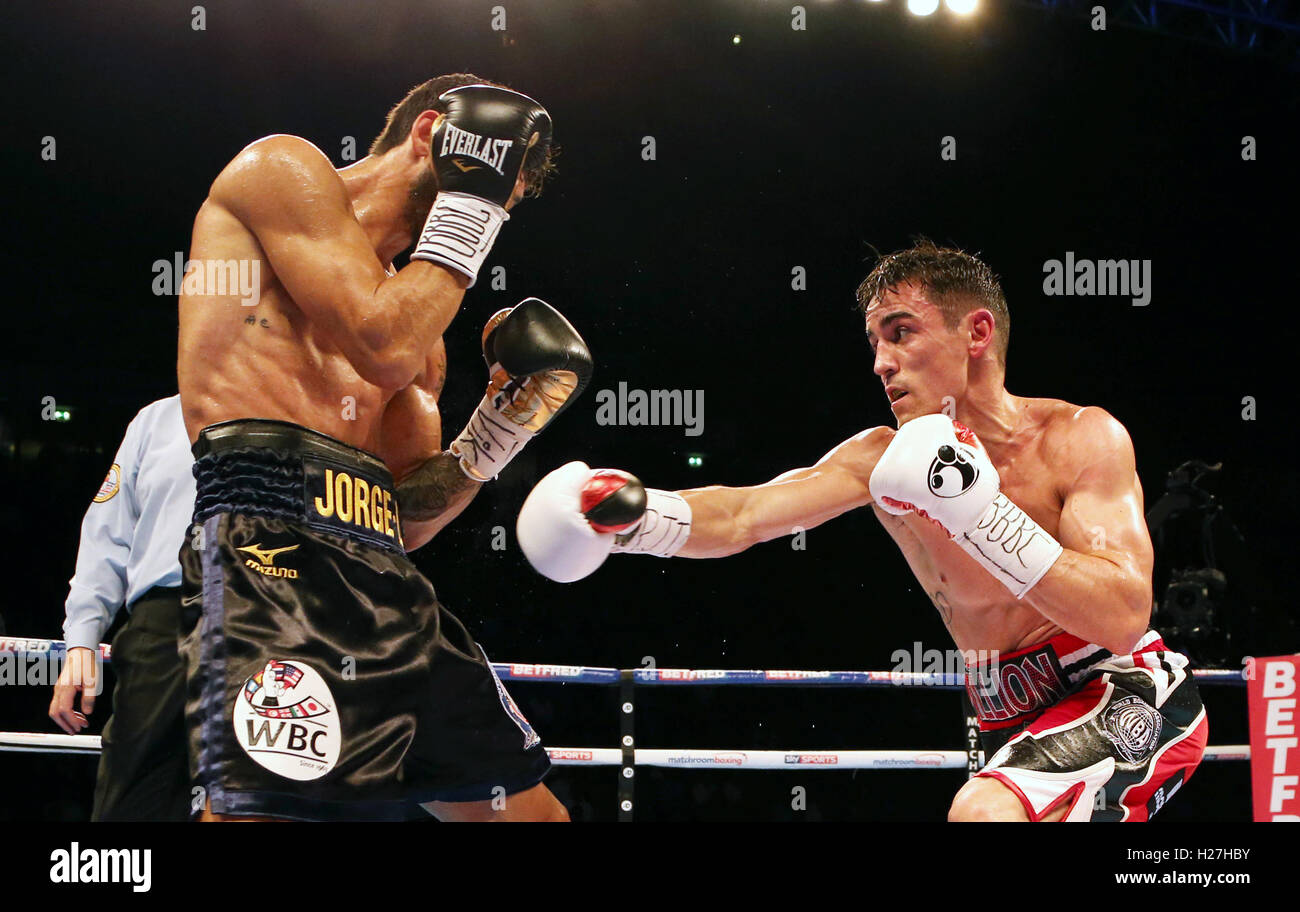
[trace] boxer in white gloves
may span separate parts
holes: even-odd
[[[980,717],[981,741],[990,760],[980,774],[961,787],[950,808],[950,820],[1147,820],[1190,776],[1201,760],[1209,727],[1184,656],[1168,651],[1150,624],[1152,552],[1131,440],[1122,424],[1099,408],[1011,395],[1004,386],[1010,315],[997,277],[976,257],[925,242],[883,258],[858,289],[875,368],[899,426],[868,429],[833,449],[816,464],[751,487],[714,486],[676,492],[647,489],[626,473],[569,463],[544,478],[528,497],[517,520],[520,546],[538,572],[562,583],[588,576],[613,552],[701,558],[729,555],[868,505],[897,544],[961,650],[968,656],[997,656],[968,666],[968,694]]]

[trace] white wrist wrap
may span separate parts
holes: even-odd
[[[690,536],[692,513],[690,507],[683,497],[673,492],[646,488],[647,504],[645,516],[633,529],[616,537],[613,552],[630,553],[643,553],[661,557],[673,557]]]
[[[536,433],[501,417],[494,401],[495,397],[490,391],[481,401],[465,427],[448,449],[458,458],[462,470],[472,479],[483,482],[495,477],[513,457]]]
[[[1062,545],[1035,523],[1026,513],[1000,492],[983,514],[974,528],[955,537],[954,541],[1006,587],[1019,599],[1035,585],[1057,560],[1063,551]]]
[[[436,262],[461,272],[469,278],[469,288],[475,284],[477,274],[490,250],[503,223],[509,219],[509,215],[501,206],[472,195],[448,192],[437,194],[411,258]]]

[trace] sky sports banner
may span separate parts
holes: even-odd
[[[1297,691],[1300,684],[1300,655],[1254,659],[1253,673],[1248,679],[1248,694],[1254,821],[1300,821],[1300,751],[1297,734]]]

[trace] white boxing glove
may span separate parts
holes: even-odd
[[[676,553],[690,535],[691,508],[677,493],[644,488],[636,478],[627,473],[608,469],[592,470],[583,462],[571,462],[548,474],[533,489],[520,510],[515,531],[526,558],[539,573],[557,582],[571,582],[586,577],[599,568],[612,551],[651,554],[667,558]]]
[[[994,466],[974,433],[941,413],[913,419],[900,427],[873,472],[868,484],[874,501],[883,509],[896,515],[912,511],[940,525],[952,540],[1020,599],[1036,584],[1061,555],[1064,548],[1000,491],[1000,479]]]
[[[975,526],[980,517],[999,492],[1000,480],[995,468],[972,432],[944,415],[937,414],[916,418],[904,424],[896,433],[880,459],[869,480],[870,491],[878,506],[896,515],[911,511],[938,522],[952,536]]]
[[[613,548],[616,534],[598,532],[585,517],[580,507],[582,490],[592,473],[585,463],[574,461],[547,474],[528,495],[518,515],[516,531],[520,546],[531,565],[541,574],[557,582],[572,582],[588,576],[601,566]]]

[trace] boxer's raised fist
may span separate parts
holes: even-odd
[[[535,145],[550,146],[552,127],[549,113],[535,100],[518,92],[489,85],[470,85],[452,89],[438,97],[437,105],[446,112],[431,136],[431,158],[441,192],[471,195],[503,207],[510,201],[521,174],[526,154]]]
[[[453,89],[440,95],[437,104],[445,112],[432,133],[430,154],[439,189],[411,258],[435,263],[466,276],[471,288],[502,226],[510,217],[506,210],[518,186],[528,150],[539,143],[550,146],[552,121],[544,108],[528,96],[495,86],[473,85]]]
[[[919,417],[907,422],[897,431],[872,473],[869,484],[873,500],[884,510],[897,515],[911,511],[939,523],[951,538],[972,529],[999,492],[1000,480],[995,468],[974,434],[962,425],[942,414]]]
[[[448,448],[459,459],[462,471],[479,482],[496,476],[528,440],[555,419],[583,391],[592,373],[592,355],[578,332],[559,312],[538,298],[528,298],[515,307],[500,311],[489,319],[483,333],[483,350],[491,376],[485,396],[462,432]]]
[[[952,540],[1020,600],[1044,576],[1063,551],[1061,544],[1000,491],[999,473],[973,432],[943,414],[919,417],[904,424],[894,436],[871,475],[869,487],[875,502],[888,512],[899,514],[912,511],[940,525]]]

